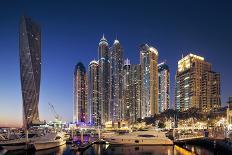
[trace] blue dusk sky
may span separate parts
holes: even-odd
[[[73,95],[73,74],[75,65],[80,61],[83,62],[86,68],[91,60],[98,57],[97,49],[99,41],[104,33],[111,46],[116,36],[124,49],[124,57],[130,59],[132,64],[139,63],[139,44],[146,43],[157,48],[159,55],[159,62],[166,60],[170,67],[171,79],[171,107],[174,103],[174,79],[178,61],[182,55],[186,55],[190,52],[202,56],[213,65],[213,70],[221,73],[221,92],[223,106],[227,100],[228,96],[232,95],[232,71],[230,67],[232,55],[232,5],[230,1],[176,0],[170,0],[150,1],[142,0],[138,1],[134,0],[128,1],[124,0],[100,1],[75,0],[71,1],[67,0],[30,0],[26,1],[22,0],[1,0],[0,5],[0,126],[18,126],[22,124],[22,104],[21,89],[19,67],[19,23],[20,17],[25,14],[41,25],[42,32],[42,64],[41,85],[39,109],[41,120],[53,120],[54,116],[49,109],[48,102],[53,104],[57,112],[62,116],[63,120],[68,121],[72,121]]]

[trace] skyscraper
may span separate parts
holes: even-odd
[[[85,68],[83,64],[84,63],[79,62],[75,67],[74,74],[74,105],[73,118],[73,122],[78,123],[82,123],[80,122],[87,123],[88,123],[86,118],[88,117],[87,114],[87,77]]]
[[[123,92],[123,103],[121,107],[122,114],[121,118],[123,119],[121,120],[125,120],[129,121],[131,120],[132,110],[133,106],[132,108],[132,95],[133,97],[132,90],[132,78],[131,65],[129,60],[127,58],[124,63],[123,70],[123,82],[122,86]]]
[[[23,16],[20,21],[19,45],[20,61],[20,69],[21,85],[23,104],[23,127],[25,128],[29,128],[30,126],[39,122],[39,113],[38,109],[39,97],[40,90],[41,70],[41,31],[40,26],[31,19],[31,18]]]
[[[141,66],[138,64],[133,64],[132,66],[131,64],[131,68],[132,84],[132,98],[131,115],[131,122],[134,123],[136,122],[138,118],[141,118]]]
[[[110,120],[110,54],[109,47],[108,43],[106,39],[103,34],[102,40],[101,38],[98,49],[99,63],[99,89],[100,95],[101,113],[101,124],[103,124],[108,121]]]
[[[123,50],[118,40],[116,39],[111,49],[111,85],[110,104],[110,120],[112,120],[114,122],[119,121],[121,118],[121,113],[120,108],[122,105],[122,79],[123,61]]]
[[[158,113],[158,52],[155,48],[151,47],[150,47],[146,44],[142,44],[140,47],[140,56],[141,72],[142,78],[141,76],[142,84],[142,97],[141,114],[142,118],[152,116]]]
[[[220,73],[215,72],[211,71],[208,71],[204,73],[203,74],[201,86],[201,98],[200,109],[204,112],[214,111],[218,109],[221,105],[221,96],[220,92],[221,87],[220,82]]]
[[[90,123],[95,126],[97,126],[101,125],[101,108],[99,100],[99,66],[97,61],[94,60],[90,62],[88,70],[89,74],[88,75],[88,92],[89,90],[88,97],[88,103],[89,113]]]
[[[159,101],[158,99],[159,105],[158,103],[159,107],[159,113],[160,113],[168,109],[169,109],[170,103],[170,74],[168,65],[164,62],[163,62],[158,65],[158,69],[159,85]]]
[[[180,60],[178,62],[178,69],[175,78],[175,109],[182,111],[186,110],[192,107],[198,108],[202,111],[204,112],[208,112],[219,107],[220,107],[221,103],[220,96],[220,74],[212,71],[211,68],[212,65],[208,62],[205,61],[203,57],[195,55],[190,53],[190,54],[184,57]]]

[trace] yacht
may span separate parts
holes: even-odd
[[[105,138],[106,141],[113,145],[115,144],[118,145],[173,145],[173,142],[165,136],[165,133],[160,131],[153,130],[149,130],[147,131],[138,131],[127,134],[121,135],[114,135],[110,137]]]
[[[61,132],[56,132],[58,133],[46,133],[45,136],[42,137],[32,143],[34,146],[35,150],[41,150],[48,149],[60,146],[66,144],[66,140],[65,133]]]

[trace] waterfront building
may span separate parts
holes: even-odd
[[[190,54],[184,57],[180,60],[178,62],[178,69],[176,73],[175,80],[175,109],[179,110],[180,111],[184,111],[192,107],[198,108],[203,112],[208,112],[212,110],[215,110],[219,108],[221,104],[220,93],[220,74],[215,72],[211,71],[212,66],[209,62],[205,61],[203,57],[195,55],[190,53]]]
[[[74,74],[74,95],[74,105],[73,118],[73,122],[76,123],[88,123],[87,112],[88,108],[87,107],[87,90],[88,92],[87,83],[87,77],[86,70],[83,64],[84,63],[79,62],[75,67]]]
[[[230,96],[228,102],[227,101],[228,106],[227,111],[227,123],[228,129],[229,127],[231,131],[232,127],[232,96]]]
[[[99,98],[99,65],[97,61],[93,60],[94,61],[91,61],[88,67],[88,106],[89,112],[90,124],[96,126],[97,126],[101,125],[101,108]]]
[[[104,124],[110,120],[110,52],[108,43],[106,39],[103,34],[103,36],[99,43],[98,51],[99,63],[99,90],[101,109],[101,124]]]
[[[124,63],[123,70],[123,83],[122,87],[123,91],[123,103],[121,107],[122,115],[122,120],[125,120],[130,121],[132,113],[132,96],[133,98],[132,89],[132,82],[131,65],[129,59],[126,59]]]
[[[131,116],[131,120],[129,120],[133,123],[137,122],[138,118],[141,118],[141,65],[139,64],[134,64],[132,65],[131,66],[132,85],[132,99]]]
[[[23,16],[20,20],[19,41],[20,64],[20,69],[21,85],[23,105],[23,126],[24,128],[28,128],[33,125],[35,124],[39,124],[40,123],[39,118],[39,112],[38,108],[39,100],[40,89],[41,71],[41,30],[40,26],[31,19],[31,18]]]
[[[170,105],[170,74],[168,64],[167,66],[166,62],[163,62],[158,65],[158,70],[159,86],[159,100],[158,98],[159,113],[160,113],[168,109],[169,109]]]
[[[123,63],[123,50],[121,46],[119,41],[116,39],[113,44],[112,48],[111,49],[111,77],[110,81],[111,79],[110,87],[111,85],[110,92],[110,120],[112,120],[114,122],[121,120],[121,111],[120,107],[122,106],[122,81]]]
[[[141,118],[153,116],[159,112],[158,107],[158,51],[153,47],[151,47],[146,44],[142,44],[140,47],[140,56],[141,72],[142,78],[141,76],[142,84],[142,93],[141,91],[142,96],[141,111]]]

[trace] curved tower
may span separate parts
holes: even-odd
[[[77,123],[84,122],[82,123],[87,123],[86,120],[86,116],[87,116],[86,112],[87,108],[87,79],[86,70],[83,64],[84,63],[79,62],[75,67],[74,74],[74,105],[73,122]]]
[[[39,96],[40,90],[41,68],[41,31],[40,26],[33,21],[28,17],[23,16],[20,21],[19,45],[20,55],[20,67],[21,87],[22,91],[23,107],[23,124],[24,128],[29,128],[30,126],[39,122],[39,114],[38,110]]]

